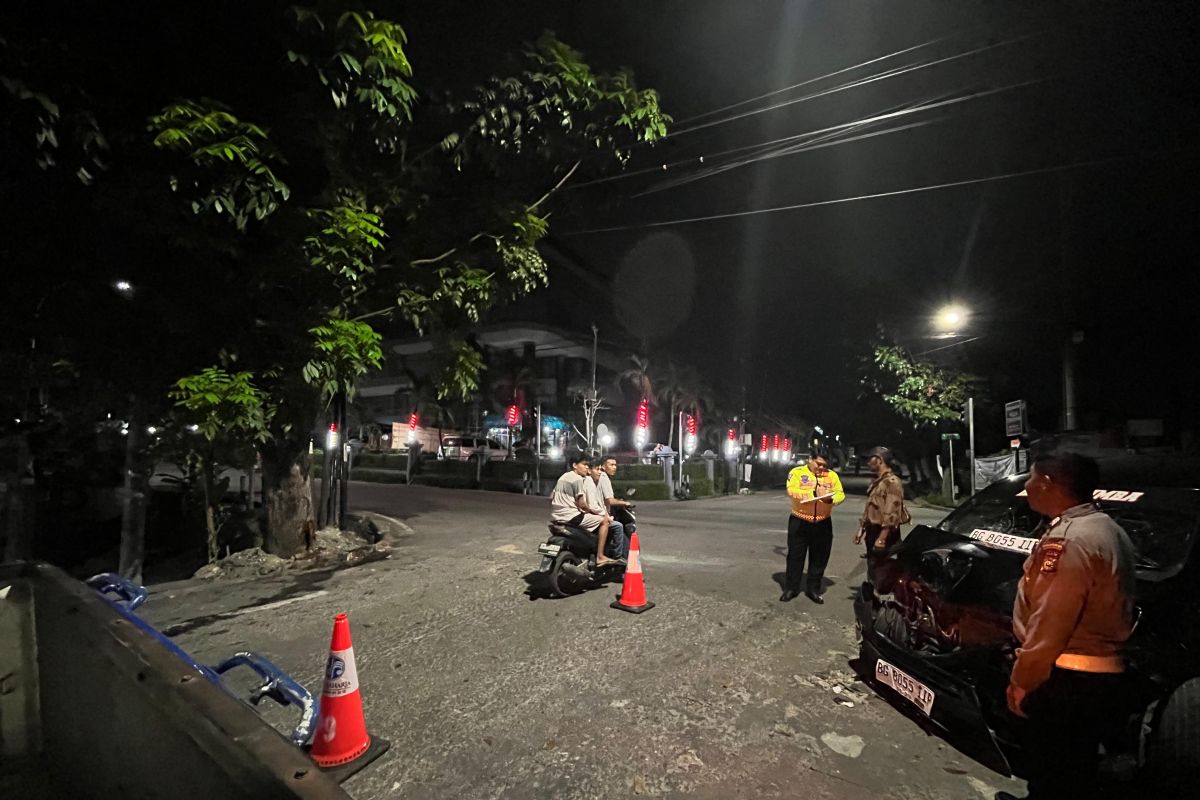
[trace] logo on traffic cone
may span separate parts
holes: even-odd
[[[335,618],[320,705],[320,719],[309,756],[320,767],[333,767],[346,764],[360,757],[369,749],[371,741],[366,728],[347,614],[339,613]]]
[[[611,607],[635,613],[641,613],[654,607],[654,603],[649,602],[646,598],[643,575],[640,560],[640,546],[637,534],[635,531],[631,537],[630,548],[628,556],[628,564],[624,574],[622,592],[619,598],[612,603]]]

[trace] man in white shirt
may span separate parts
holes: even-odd
[[[616,498],[614,492],[611,481],[617,471],[618,466],[616,457],[606,456],[600,459],[600,474],[597,482],[606,512],[613,517],[613,508],[624,507],[631,507],[632,503],[626,500]],[[618,557],[628,558],[629,540],[622,523],[614,518],[610,524],[610,542],[619,541],[619,547],[613,546],[613,550]]]
[[[559,478],[551,495],[552,520],[578,527],[598,534],[596,566],[604,566],[615,562],[605,552],[609,529],[609,517],[604,512],[603,500],[589,499],[588,483],[592,485],[596,498],[599,494],[591,477],[590,459],[581,454],[571,460],[571,469]]]

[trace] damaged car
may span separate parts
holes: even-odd
[[[1021,774],[1021,719],[1008,711],[1005,695],[1017,645],[1012,629],[1012,612],[1024,561],[1038,541],[1034,533],[1044,520],[1026,503],[1023,474],[994,483],[957,508],[935,527],[918,526],[877,561],[855,598],[856,627],[862,635],[857,670],[895,705],[984,764],[1005,775]],[[1200,556],[1195,545],[1200,517],[1200,489],[1138,483],[1136,477],[1118,482],[1108,478],[1094,500],[1128,532],[1137,552],[1136,624],[1126,652],[1126,723],[1104,742],[1104,767],[1111,775],[1176,785],[1193,782],[1200,766]]]

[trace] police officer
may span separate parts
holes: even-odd
[[[830,556],[833,535],[831,515],[833,506],[844,502],[845,496],[838,474],[829,469],[825,454],[814,452],[805,464],[790,470],[787,482],[787,491],[793,505],[788,524],[788,542],[785,587],[779,601],[786,602],[796,597],[804,580],[806,597],[816,604],[824,604],[820,595],[823,575]],[[806,556],[808,563],[807,577],[804,571]]]
[[[1013,614],[1014,632],[1020,643],[1007,692],[1010,711],[1027,719],[1023,750],[1027,758],[1028,800],[1092,797],[1097,787],[1098,744],[1120,718],[1124,644],[1133,630],[1134,549],[1126,532],[1091,502],[1100,477],[1096,460],[1076,454],[1065,453],[1036,458],[1025,486],[1031,509],[1049,518],[1041,537],[1025,564]],[[1000,792],[996,800],[1010,800],[1013,796]]]

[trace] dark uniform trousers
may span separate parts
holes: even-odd
[[[801,589],[801,582],[805,575],[804,571],[806,556],[808,563],[806,590],[817,594],[821,588],[822,579],[830,556],[833,535],[832,519],[828,517],[816,522],[810,522],[790,514],[788,526],[788,544],[785,589],[798,593]]]
[[[1054,667],[1049,679],[1024,698],[1022,709],[1028,717],[1023,736],[1022,758],[1028,783],[1028,800],[1094,800],[1098,787],[1098,751],[1101,740],[1114,732],[1114,722],[1120,719],[1123,703],[1124,675],[1092,673]]]

